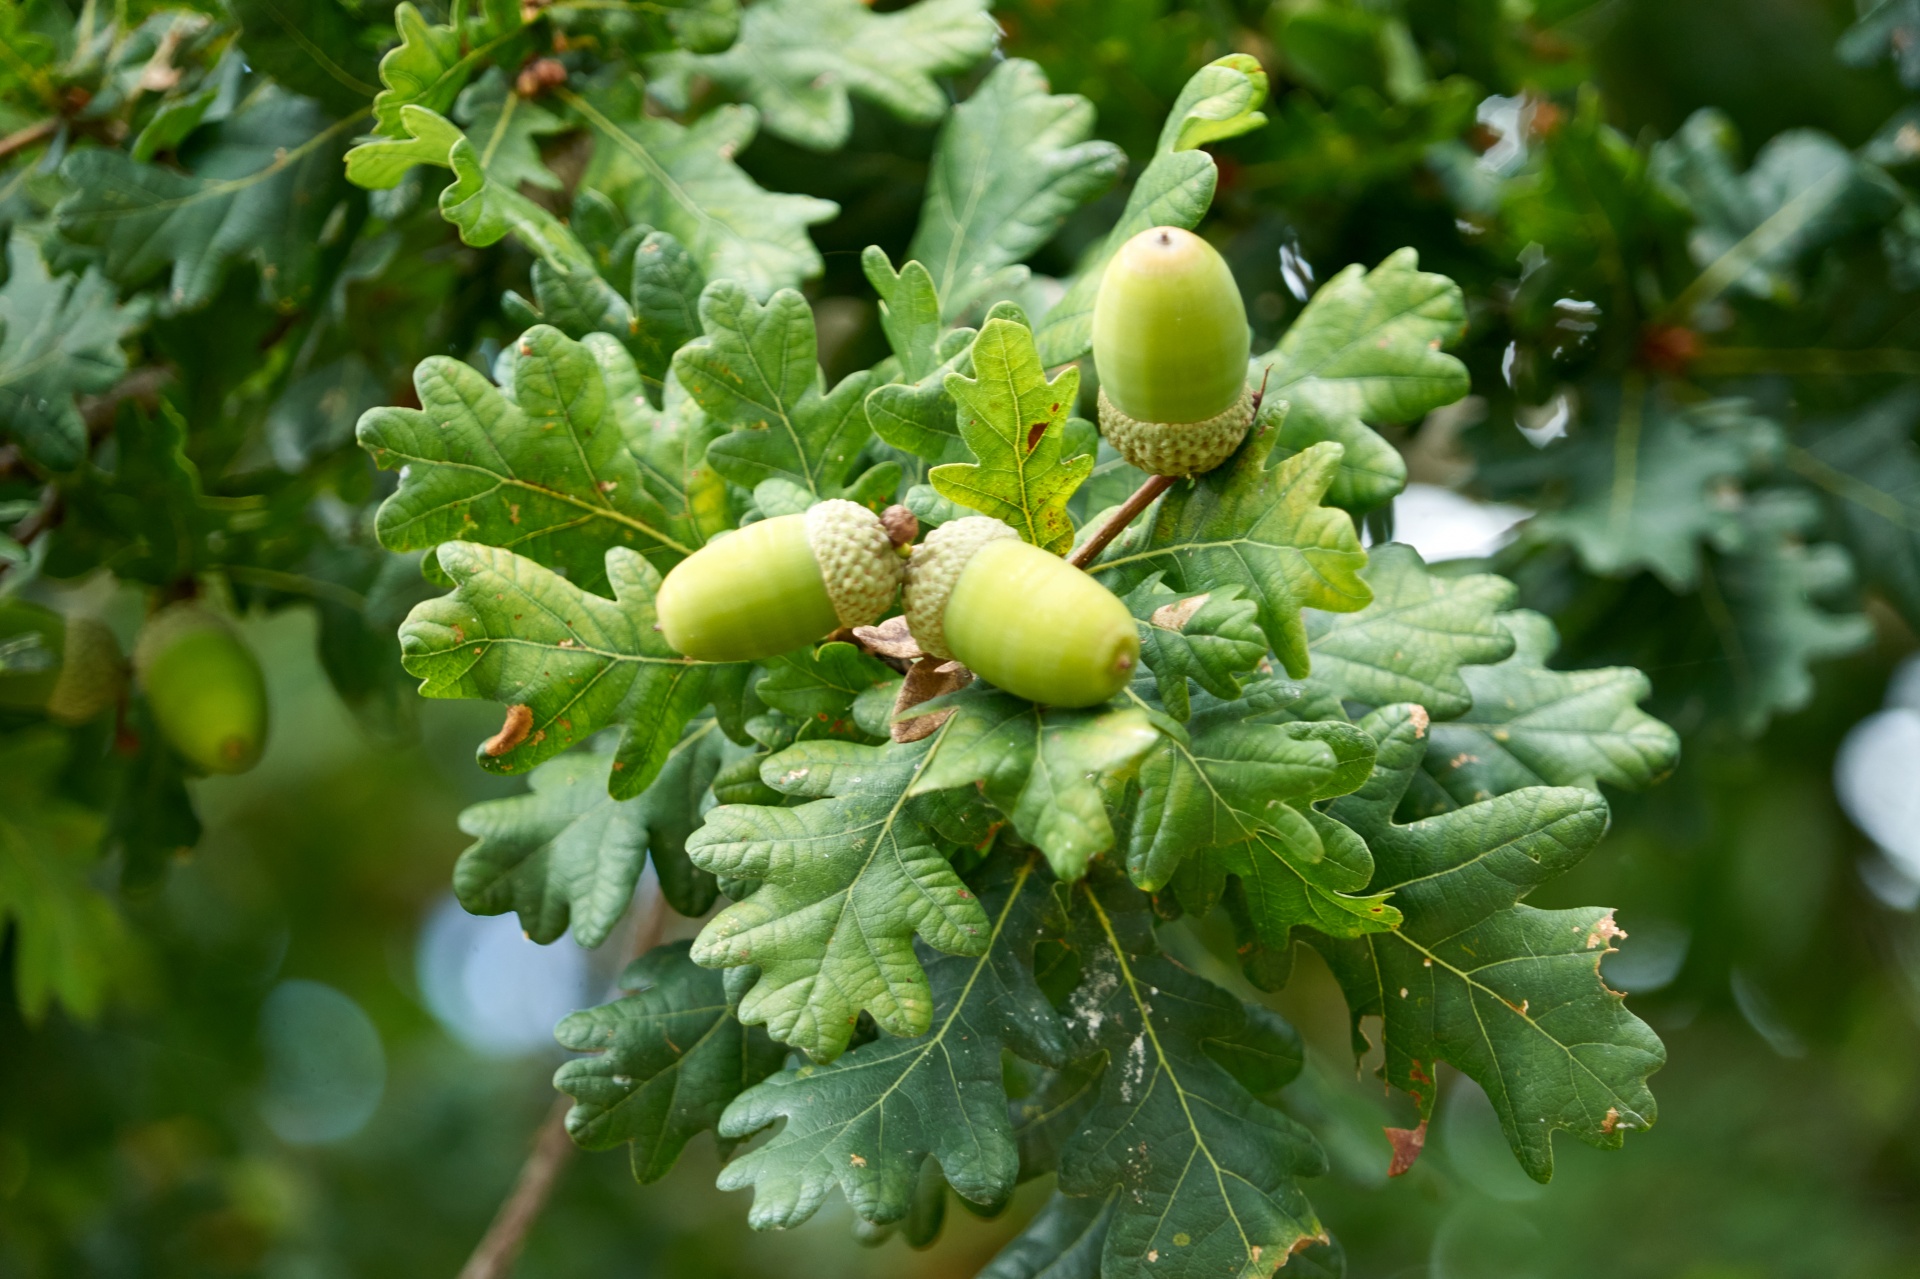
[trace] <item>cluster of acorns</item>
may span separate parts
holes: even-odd
[[[668,572],[657,599],[660,631],[679,653],[703,661],[734,662],[773,656],[822,639],[836,630],[873,624],[902,596],[908,629],[924,654],[957,661],[998,688],[1040,703],[1077,708],[1107,701],[1129,683],[1141,653],[1136,626],[1124,603],[1067,560],[1028,544],[1001,520],[974,515],[944,523],[917,545],[904,507],[880,516],[848,500],[827,500],[801,514],[765,519],[720,537]],[[1212,469],[1234,453],[1252,423],[1256,404],[1247,384],[1250,334],[1239,290],[1218,252],[1186,230],[1161,227],[1143,232],[1126,243],[1107,267],[1094,312],[1093,339],[1102,432],[1129,463],[1153,475],[1184,476]]]

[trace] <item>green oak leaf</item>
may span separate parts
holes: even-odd
[[[1815,693],[1812,664],[1861,650],[1873,641],[1874,627],[1867,617],[1859,612],[1835,613],[1819,606],[1819,600],[1842,595],[1853,582],[1853,565],[1843,549],[1831,543],[1806,544],[1807,531],[1819,522],[1819,511],[1811,494],[1796,490],[1769,490],[1753,496],[1739,512],[1737,529],[1725,536],[1726,553],[1717,563],[1718,578],[1730,624],[1721,637],[1738,722],[1745,733],[1757,736],[1773,716],[1805,708]]]
[[[979,463],[957,463],[935,467],[928,476],[936,491],[950,500],[1004,521],[1032,545],[1061,554],[1073,546],[1073,525],[1065,504],[1094,467],[1091,453],[1063,460],[1065,426],[1078,393],[1078,368],[1066,368],[1049,382],[1027,327],[1005,319],[990,319],[975,338],[971,349],[972,377],[949,372],[944,388],[957,406],[958,431]]]
[[[1372,769],[1373,743],[1353,725],[1336,722],[1253,723],[1243,720],[1244,708],[1208,699],[1212,704],[1193,717],[1186,741],[1165,733],[1139,765],[1139,795],[1128,841],[1127,869],[1134,882],[1149,892],[1165,886],[1185,856],[1202,856],[1261,836],[1293,846],[1300,860],[1316,863],[1324,859],[1320,838],[1301,808],[1313,801],[1344,793],[1363,783]]]
[[[376,135],[401,139],[413,132],[404,119],[404,109],[411,105],[444,117],[453,107],[457,98],[477,69],[487,66],[497,58],[504,64],[512,60],[500,56],[503,47],[520,35],[523,29],[513,22],[502,22],[493,30],[482,29],[464,33],[454,26],[430,24],[411,0],[403,0],[393,11],[394,24],[401,41],[382,56],[377,70],[383,87],[373,102]]]
[[[1830,136],[1812,129],[1790,129],[1765,142],[1744,174],[1736,171],[1742,145],[1732,121],[1718,109],[1702,108],[1652,151],[1652,176],[1674,190],[1696,215],[1687,245],[1703,276],[1687,290],[1693,300],[1731,290],[1789,305],[1799,300],[1800,285],[1795,266],[1807,253],[1851,231],[1889,220],[1908,203],[1899,185],[1882,170],[1863,161]]]
[[[708,462],[725,478],[749,490],[772,478],[790,481],[815,499],[843,496],[853,481],[851,473],[871,435],[861,403],[871,380],[867,373],[852,374],[828,392],[818,360],[813,312],[800,293],[783,288],[762,305],[741,283],[721,278],[708,285],[699,302],[704,336],[680,349],[673,358],[674,375],[710,417],[732,430],[708,446]]]
[[[1089,1054],[1058,1069],[1044,1069],[1018,1061],[1011,1063],[1018,1073],[1011,1076],[1027,1085],[1018,1099],[1009,1102],[1009,1112],[1020,1163],[1019,1179],[1023,1182],[1058,1171],[1060,1156],[1097,1097],[1107,1058],[1103,1051]]]
[[[1531,786],[1570,786],[1597,789],[1601,783],[1637,791],[1663,779],[1678,763],[1679,737],[1670,727],[1637,708],[1652,690],[1646,675],[1628,666],[1563,672],[1546,668],[1559,640],[1552,621],[1540,614],[1523,610],[1502,614],[1498,622],[1514,639],[1512,656],[1498,664],[1466,667],[1460,673],[1471,696],[1472,708],[1452,720],[1432,725],[1425,769],[1456,805],[1465,805]]]
[[[412,609],[400,632],[403,663],[428,697],[487,699],[528,709],[516,735],[511,711],[501,738],[480,748],[477,761],[490,772],[522,773],[609,725],[625,728],[615,753],[607,789],[618,800],[645,792],[670,757],[686,722],[707,703],[707,668],[673,653],[658,631],[654,602],[661,575],[639,555],[619,546],[607,552],[605,573],[615,599],[589,593],[534,561],[506,550],[464,541],[447,541],[437,549],[439,567],[455,584],[454,593],[426,601]]]
[[[91,883],[105,826],[101,813],[56,793],[57,776],[71,752],[66,734],[42,725],[9,734],[0,746],[0,923],[10,925],[14,995],[25,1021],[37,1026],[55,1001],[76,1018],[89,1021],[98,1015],[113,987],[116,967],[133,939],[114,903]]]
[[[1911,32],[1920,20],[1920,7],[1916,7],[1916,0],[1878,0],[1870,5],[1862,6],[1859,19],[1842,34],[1835,50],[1838,59],[1849,66],[1870,67],[1884,60],[1892,61],[1903,84],[1910,89],[1920,88],[1920,45],[1911,38]]]
[[[897,363],[896,381],[918,384],[936,371],[943,361],[938,352],[946,331],[942,322],[937,291],[927,267],[910,259],[896,273],[885,250],[871,244],[862,253],[863,272],[878,296],[881,324]]]
[[[610,1003],[568,1015],[555,1030],[562,1047],[594,1056],[566,1061],[554,1075],[554,1088],[576,1099],[566,1118],[567,1131],[582,1148],[597,1151],[628,1143],[633,1174],[642,1183],[657,1181],[672,1168],[689,1139],[714,1127],[730,1101],[780,1068],[785,1052],[758,1027],[744,1026],[731,1014],[723,976],[690,960],[689,941],[661,945],[633,962],[620,977],[621,988],[636,991]],[[723,1155],[733,1143],[717,1136]]]
[[[443,217],[457,228],[464,243],[486,248],[511,234],[550,269],[564,274],[593,272],[592,258],[570,228],[546,208],[518,192],[516,185],[489,171],[486,157],[467,134],[444,117],[420,105],[408,104],[398,112],[405,137],[364,142],[346,154],[346,174],[353,183],[375,190],[396,187],[411,168],[423,163],[452,169],[454,182],[442,190],[438,202]],[[496,159],[495,163],[510,171],[512,163]]]
[[[288,311],[312,299],[327,219],[345,191],[341,184],[341,157],[358,116],[330,123],[316,102],[267,86],[211,130],[207,144],[196,148],[190,172],[141,163],[120,152],[101,148],[76,149],[59,169],[70,191],[54,211],[63,235],[101,250],[100,270],[123,288],[139,287],[164,271],[168,276],[161,309],[169,314],[197,309],[212,299],[234,260],[249,260],[259,267],[262,299]]]
[[[1059,1017],[1035,983],[1031,965],[1035,935],[1048,902],[1049,879],[1039,858],[1030,853],[999,853],[969,879],[990,923],[985,950],[977,956],[923,955],[934,1002],[930,1030],[912,1039],[884,1035],[824,1065],[804,1065],[775,1076],[736,1098],[720,1121],[721,1134],[741,1140],[783,1119],[783,1129],[733,1162],[720,1174],[720,1188],[756,1191],[750,1222],[755,1228],[790,1227],[808,1219],[837,1184],[859,1217],[880,1225],[906,1217],[923,1160],[936,1159],[946,1184],[972,1203],[998,1209],[1011,1197],[1020,1169],[1004,1086],[1003,1049],[1043,1064],[1064,1064],[1069,1043]]]
[[[978,785],[987,800],[1007,816],[1021,836],[1044,852],[1056,876],[1069,882],[1083,876],[1090,860],[1115,843],[1104,790],[1128,774],[1159,737],[1145,711],[1137,707],[1105,707],[1081,710],[1042,707],[978,683],[915,709],[925,714],[951,708],[952,714],[931,740],[933,747],[909,792],[916,795]]]
[[[997,64],[966,102],[957,105],[940,128],[920,218],[907,255],[929,269],[947,321],[985,306],[999,290],[1026,277],[1017,265],[1048,242],[1073,211],[1106,190],[1124,169],[1124,154],[1113,143],[1091,139],[1095,113],[1092,103],[1077,95],[1050,95],[1044,72],[1032,61],[1012,57]],[[1067,362],[1070,356],[1046,359],[1049,366]]]
[[[121,342],[144,321],[146,306],[140,299],[125,308],[117,305],[113,287],[93,268],[75,280],[50,274],[38,248],[26,235],[16,234],[7,243],[8,276],[0,291],[0,430],[34,460],[54,470],[71,470],[86,456],[87,432],[74,397],[108,391],[128,369]]]
[[[1531,787],[1402,826],[1391,817],[1427,751],[1428,717],[1417,705],[1399,705],[1376,710],[1360,724],[1380,744],[1376,772],[1365,788],[1332,804],[1331,814],[1365,838],[1376,862],[1373,891],[1390,891],[1404,918],[1399,929],[1349,940],[1315,939],[1347,997],[1358,1054],[1367,1051],[1361,1020],[1382,1017],[1385,1053],[1381,1076],[1413,1097],[1424,1123],[1437,1100],[1437,1063],[1444,1060],[1478,1082],[1492,1101],[1509,1144],[1527,1173],[1542,1183],[1552,1176],[1552,1132],[1564,1129],[1595,1146],[1617,1149],[1628,1130],[1650,1126],[1656,1109],[1645,1079],[1664,1062],[1664,1048],[1651,1029],[1624,1008],[1624,996],[1605,987],[1598,964],[1621,932],[1607,908],[1540,910],[1517,904],[1531,889],[1581,861],[1607,829],[1608,811],[1598,793],[1579,787]]]
[[[1413,547],[1393,542],[1372,548],[1362,578],[1373,591],[1373,601],[1359,612],[1341,614],[1310,611],[1305,614],[1313,680],[1345,699],[1370,706],[1417,701],[1435,718],[1448,719],[1464,714],[1475,700],[1462,673],[1462,667],[1503,661],[1513,653],[1514,639],[1496,615],[1511,603],[1516,590],[1507,580],[1487,573],[1447,578],[1430,572]]]
[[[667,567],[699,546],[707,529],[690,491],[699,478],[682,468],[701,432],[663,443],[664,456],[636,457],[620,421],[623,411],[638,411],[631,394],[612,397],[595,352],[637,381],[623,348],[603,334],[579,344],[547,325],[524,333],[513,347],[510,386],[496,387],[467,363],[444,356],[431,356],[416,368],[414,382],[421,409],[382,407],[367,411],[356,428],[359,441],[382,469],[406,469],[399,486],[380,506],[375,529],[390,550],[428,549],[458,539],[505,547],[530,556],[586,588],[605,582],[609,548],[632,547]]]
[[[1037,338],[1044,363],[1050,367],[1078,359],[1091,348],[1093,309],[1105,267],[1122,244],[1140,232],[1158,226],[1196,227],[1210,206],[1219,177],[1214,158],[1197,148],[1257,129],[1267,121],[1260,109],[1266,99],[1269,79],[1255,57],[1237,52],[1208,63],[1189,79],[1170,110],[1149,163],[1135,183],[1119,220],[1081,263],[1066,292],[1045,317]]]
[[[1661,388],[1630,379],[1622,385],[1599,384],[1588,389],[1592,422],[1611,421],[1611,431],[1585,431],[1555,447],[1570,490],[1565,506],[1539,514],[1527,526],[1525,537],[1569,543],[1592,573],[1616,576],[1647,569],[1677,593],[1690,590],[1698,583],[1703,542],[1726,537],[1739,521],[1733,504],[1718,498],[1721,491],[1769,464],[1782,445],[1778,425],[1751,412],[1743,401],[1715,400],[1684,406],[1673,404]]]
[[[983,0],[927,0],[881,14],[857,0],[762,0],[745,10],[737,39],[723,53],[672,53],[649,64],[656,94],[665,88],[670,105],[684,107],[686,80],[699,75],[758,108],[769,133],[809,149],[832,152],[845,145],[852,129],[851,93],[914,124],[934,125],[949,108],[949,97],[934,78],[964,72],[993,48],[999,34]]]
[[[452,114],[466,131],[488,180],[510,190],[525,184],[548,190],[560,190],[563,182],[540,159],[538,138],[563,131],[567,124],[559,117],[513,91],[504,72],[496,66],[460,92]]]
[[[1062,1156],[1058,1187],[1066,1195],[1115,1204],[1100,1254],[1103,1279],[1270,1274],[1298,1249],[1328,1238],[1298,1182],[1326,1171],[1326,1157],[1307,1129],[1259,1099],[1233,1066],[1248,1071],[1263,1092],[1275,1075],[1227,1048],[1247,1035],[1247,1012],[1241,1002],[1139,942],[1116,916],[1143,910],[1130,887],[1091,880],[1076,888],[1071,899],[1083,975],[1069,1002],[1068,1025],[1085,1048],[1105,1048],[1109,1059],[1099,1096]]]
[[[836,203],[807,196],[766,192],[733,159],[754,139],[759,115],[751,106],[725,105],[712,109],[687,126],[646,112],[644,91],[636,81],[621,81],[586,97],[563,88],[558,95],[594,129],[597,140],[583,183],[615,200],[633,222],[673,234],[687,249],[709,279],[732,279],[759,298],[822,272],[823,263],[805,228],[838,215]]]
[[[1845,543],[1863,580],[1879,588],[1911,627],[1920,628],[1920,447],[1914,440],[1915,423],[1920,420],[1920,387],[1910,384],[1836,420],[1820,422],[1804,450],[1789,449],[1790,464],[1825,489],[1836,531]]]
[[[971,356],[975,329],[944,327],[930,273],[919,262],[909,261],[896,274],[883,251],[871,245],[863,254],[863,267],[879,298],[881,321],[895,355],[874,369],[875,377],[890,379],[868,391],[865,408],[870,428],[882,441],[935,466],[962,463],[975,458],[959,430],[956,403],[945,387],[948,375],[972,373]]]
[[[1348,513],[1320,505],[1341,464],[1342,448],[1336,443],[1319,443],[1268,468],[1267,462],[1280,436],[1276,422],[1259,422],[1235,455],[1220,467],[1170,489],[1147,522],[1137,523],[1090,569],[1112,585],[1126,586],[1153,571],[1163,572],[1168,585],[1181,592],[1200,592],[1235,584],[1256,605],[1261,628],[1289,675],[1305,677],[1309,666],[1308,637],[1301,608],[1354,613],[1371,602],[1371,591],[1359,573],[1367,561]]]
[[[900,675],[852,643],[835,642],[785,655],[762,664],[769,668],[754,688],[754,695],[798,724],[797,741],[829,736],[864,740],[868,735],[855,724],[855,704],[861,696],[877,688],[897,685]]]
[[[738,1016],[747,1024],[766,1023],[774,1037],[825,1063],[844,1052],[863,1008],[888,1034],[925,1035],[933,1018],[932,994],[911,942],[916,934],[938,950],[969,956],[985,952],[991,923],[935,843],[927,802],[914,803],[909,792],[927,759],[924,746],[868,746],[816,740],[782,751],[762,766],[763,781],[785,794],[812,800],[794,807],[729,804],[713,809],[687,849],[695,864],[723,878],[758,880],[761,887],[708,922],[694,946],[694,959],[709,966],[752,966],[758,974],[739,1002]]]
[[[975,1279],[1101,1279],[1104,1245],[1116,1210],[1118,1191],[1103,1199],[1095,1197],[1074,1198],[1055,1191],[1028,1224],[996,1254]]]
[[[685,842],[700,822],[699,807],[721,763],[720,736],[710,720],[693,728],[675,747],[655,780],[640,796],[622,801],[611,799],[605,786],[612,760],[607,752],[575,753],[552,759],[532,772],[529,793],[470,806],[460,815],[460,829],[478,841],[462,853],[453,874],[454,892],[466,910],[481,916],[517,912],[523,932],[538,944],[551,943],[572,927],[575,941],[588,948],[602,944],[625,913],[650,852],[666,899],[680,914],[697,919],[710,908],[718,891],[713,877],[691,865],[686,856]]]
[[[1287,405],[1278,445],[1294,452],[1328,439],[1345,446],[1342,468],[1329,493],[1331,503],[1359,512],[1382,504],[1405,487],[1407,467],[1397,451],[1371,428],[1372,423],[1410,423],[1467,395],[1471,382],[1465,365],[1439,348],[1460,338],[1467,324],[1462,289],[1447,277],[1419,271],[1417,250],[1403,247],[1370,272],[1352,264],[1321,286],[1273,350],[1252,360],[1251,380],[1265,384],[1264,415]]]
[[[378,91],[373,53],[361,40],[362,24],[356,15],[335,0],[232,0],[229,8],[241,27],[240,40],[249,65],[291,91],[320,100],[334,115],[363,112]]]
[[[1189,679],[1216,697],[1229,700],[1239,697],[1245,678],[1266,660],[1267,642],[1259,626],[1256,605],[1242,597],[1242,588],[1230,585],[1199,595],[1180,595],[1166,590],[1155,573],[1128,594],[1125,600],[1139,627],[1144,674],[1136,678],[1136,686],[1148,680],[1167,712],[1181,721],[1190,715]]]

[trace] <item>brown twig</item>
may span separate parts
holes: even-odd
[[[573,1099],[563,1095],[557,1098],[535,1135],[533,1145],[506,1200],[502,1204],[487,1231],[459,1273],[458,1279],[507,1279],[529,1233],[542,1212],[577,1148],[564,1123]],[[656,888],[644,919],[634,937],[631,952],[636,957],[657,946],[668,919],[664,895]]]
[[[1100,526],[1088,540],[1068,557],[1068,562],[1076,567],[1085,568],[1147,507],[1176,482],[1173,476],[1152,476],[1119,508]]]
[[[49,117],[0,138],[0,160],[8,159],[16,153],[47,139],[56,132],[61,122],[58,117]]]

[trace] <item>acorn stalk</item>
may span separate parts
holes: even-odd
[[[1212,469],[1233,453],[1251,425],[1255,407],[1247,379],[1251,337],[1241,294],[1224,259],[1206,241],[1184,229],[1157,226],[1128,239],[1107,266],[1094,307],[1092,345],[1100,382],[1099,415],[1102,432],[1129,463],[1151,474],[1181,476]]]
[[[657,600],[658,623],[665,639],[678,652],[701,661],[736,662],[774,656],[820,640],[839,628],[870,624],[880,618],[896,597],[905,563],[883,519],[856,503],[837,499],[818,503],[802,514],[765,519],[722,535],[674,567],[664,578]]]
[[[1011,527],[991,517],[970,516],[944,524],[915,549],[907,574],[905,612],[912,635],[928,655],[958,660],[991,684],[1032,701],[1064,707],[1092,706],[1107,701],[1126,686],[1138,664],[1140,648],[1136,624],[1123,603],[1089,575],[1057,556],[1021,541]]]

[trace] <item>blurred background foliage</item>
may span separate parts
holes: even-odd
[[[1609,1156],[1566,1142],[1550,1187],[1519,1173],[1478,1090],[1453,1086],[1422,1161],[1391,1183],[1383,1128],[1406,1114],[1348,1069],[1343,1002],[1311,951],[1277,1006],[1303,1029],[1312,1064],[1289,1104],[1310,1112],[1336,1167],[1313,1195],[1358,1276],[1493,1279],[1598,1274],[1712,1279],[1911,1276],[1920,1233],[1920,668],[1907,663],[1920,621],[1920,210],[1920,6],[1889,0],[1861,15],[1845,0],[1003,0],[1004,52],[1038,61],[1058,92],[1083,93],[1138,168],[1185,78],[1223,52],[1252,52],[1273,75],[1269,126],[1218,146],[1223,183],[1205,230],[1232,260],[1262,338],[1280,332],[1319,280],[1407,245],[1466,289],[1474,399],[1397,434],[1414,487],[1367,522],[1467,571],[1489,560],[1561,627],[1560,665],[1636,664],[1653,679],[1651,708],[1686,735],[1680,772],[1647,795],[1615,796],[1612,838],[1534,904],[1610,903],[1633,938],[1606,970],[1668,1043],[1660,1125]],[[410,564],[376,550],[357,516],[379,481],[349,440],[359,410],[400,397],[418,358],[446,351],[485,363],[517,329],[498,299],[529,286],[523,250],[466,248],[426,202],[352,196],[342,227],[291,227],[302,251],[246,257],[191,311],[160,304],[135,359],[171,369],[169,392],[108,407],[120,463],[68,489],[61,535],[0,546],[58,607],[79,596],[128,641],[146,588],[213,572],[267,666],[276,725],[265,763],[246,777],[193,780],[95,739],[112,727],[11,731],[0,769],[0,859],[57,826],[76,849],[110,848],[53,870],[114,900],[72,970],[41,976],[12,928],[0,1002],[0,1276],[451,1276],[509,1186],[551,1098],[553,1017],[603,994],[610,958],[521,941],[511,918],[468,918],[447,892],[461,807],[504,790],[470,765],[471,743],[494,727],[488,708],[413,699],[387,637],[422,587]],[[857,1245],[842,1207],[787,1235],[745,1232],[704,1138],[666,1182],[641,1190],[617,1154],[576,1159],[517,1271],[530,1276],[972,1275],[1035,1204],[915,1250]],[[934,132],[854,102],[850,141],[833,159],[765,135],[737,157],[762,186],[837,200],[841,215],[812,230],[825,270],[811,286],[830,378],[886,352],[857,255],[870,242],[904,257]],[[0,135],[33,127],[53,54],[79,67],[108,6],[39,0],[0,8]],[[27,148],[0,167],[0,223],[29,223],[64,194],[54,167]],[[1063,277],[1121,207],[1125,186],[1074,215],[1034,269]],[[206,6],[207,101],[232,92],[225,14]],[[103,297],[76,318],[112,347],[148,299]],[[7,464],[0,499],[24,526],[42,499],[31,469]],[[154,39],[90,81],[135,92]],[[388,14],[360,4],[369,68]],[[105,564],[127,588],[58,585]],[[42,248],[86,265],[84,229]],[[153,6],[121,0],[111,19],[131,31]],[[27,899],[0,871],[0,910]],[[35,788],[62,773],[63,809]],[[40,260],[14,253],[10,289]],[[695,106],[726,94],[696,79]]]

